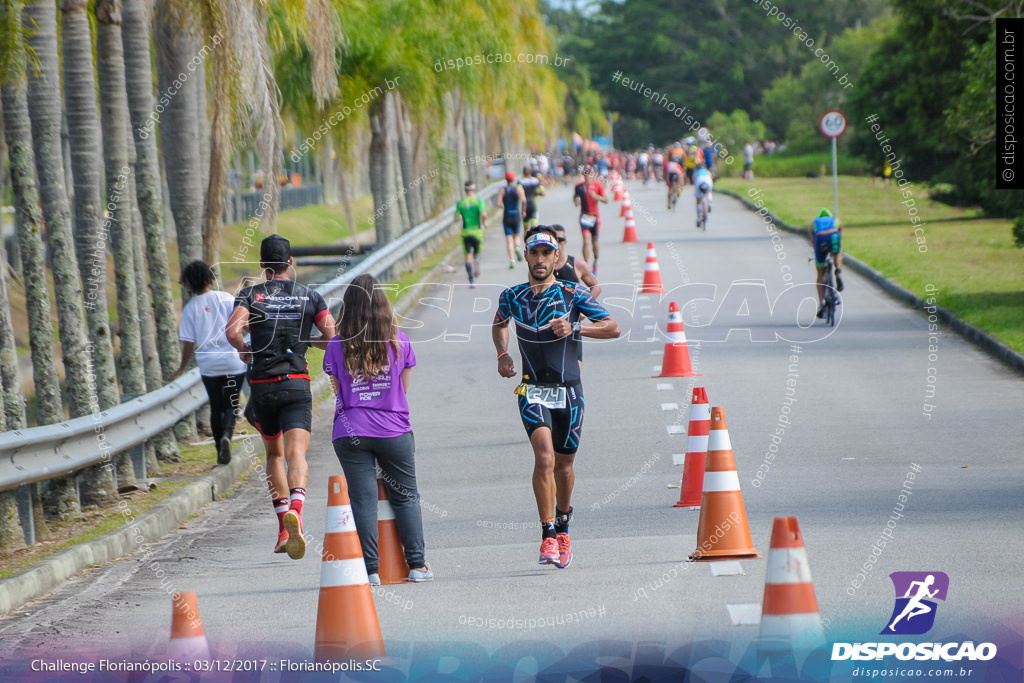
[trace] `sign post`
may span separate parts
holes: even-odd
[[[847,122],[844,116],[841,112],[834,110],[829,110],[820,118],[819,127],[822,133],[831,139],[834,206],[833,216],[838,217],[838,192],[837,169],[837,146],[836,139],[846,131]]]

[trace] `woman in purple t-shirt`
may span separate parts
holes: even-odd
[[[412,368],[417,362],[408,337],[395,327],[392,309],[378,281],[370,275],[360,275],[354,279],[345,292],[336,336],[328,343],[323,365],[331,380],[337,399],[332,440],[347,482],[354,517],[371,586],[380,584],[377,524],[377,477],[383,478],[410,571],[409,581],[430,581],[434,575],[425,561],[421,512],[415,474],[414,453],[415,448],[406,395]]]

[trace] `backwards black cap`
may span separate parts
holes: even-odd
[[[287,264],[291,256],[290,242],[285,238],[276,234],[267,237],[261,242],[260,257],[261,263],[268,265],[279,264]]]

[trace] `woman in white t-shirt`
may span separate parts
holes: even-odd
[[[225,330],[228,319],[234,306],[234,295],[211,288],[216,277],[210,266],[200,260],[190,262],[182,271],[181,284],[194,296],[183,309],[179,337],[182,342],[182,358],[180,366],[170,379],[175,380],[184,372],[194,353],[209,398],[211,411],[211,427],[218,454],[218,464],[227,465],[231,458],[230,445],[237,414],[238,396],[247,368],[236,351],[227,341]]]

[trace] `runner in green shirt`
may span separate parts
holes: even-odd
[[[471,181],[467,181],[464,187],[466,196],[457,203],[455,209],[455,217],[461,219],[462,227],[462,235],[465,257],[465,267],[468,275],[471,288],[475,287],[475,278],[479,277],[480,267],[479,257],[483,235],[483,230],[487,228],[487,208],[485,202],[477,196],[475,184]]]

